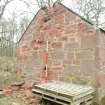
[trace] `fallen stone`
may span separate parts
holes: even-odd
[[[7,95],[7,96],[12,94],[13,92],[12,88],[10,87],[12,86],[5,86],[3,89],[4,94]]]
[[[20,82],[16,82],[11,85],[12,86],[20,86],[24,85],[25,81],[18,81]]]
[[[21,87],[24,89],[32,89],[33,83],[31,82],[25,82],[25,84]]]

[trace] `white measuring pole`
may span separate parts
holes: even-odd
[[[47,55],[45,56],[48,56],[48,40],[46,43],[46,53]],[[48,61],[46,63],[46,78],[48,75],[48,64],[47,63]],[[48,60],[48,58],[46,59]]]
[[[46,47],[46,51],[48,54],[48,42],[47,40]]]

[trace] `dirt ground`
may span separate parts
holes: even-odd
[[[28,86],[28,88],[24,86],[9,86],[7,87],[3,87],[5,88],[1,89],[1,93],[3,94],[0,94],[0,105],[38,105],[39,101],[38,103],[39,100],[33,95],[31,90],[32,90],[31,86],[30,89]]]
[[[37,103],[38,99],[37,100],[35,96],[33,96],[31,89],[32,91],[32,86],[29,86],[31,85],[25,83],[22,77],[20,72],[19,71],[18,69],[17,71],[17,65],[16,58],[0,57],[0,105],[37,105],[38,101]]]

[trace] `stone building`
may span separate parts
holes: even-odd
[[[40,9],[22,36],[19,42],[19,45],[17,51],[17,55],[19,63],[19,69],[21,69],[26,81],[32,82],[35,81],[40,81],[41,78],[45,67],[45,59],[46,43],[48,40],[48,71],[49,79],[54,80],[61,80],[63,81],[79,83],[91,85],[98,87],[103,90],[105,87],[105,68],[104,70],[105,64],[105,31],[101,29],[96,27],[85,19],[62,4],[58,3],[55,3],[52,8],[48,8],[44,7],[45,8]]]

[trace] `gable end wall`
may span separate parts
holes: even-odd
[[[54,8],[50,8],[47,15],[44,11],[38,15],[36,20],[34,19],[31,25],[24,35],[23,39],[21,39],[18,50],[18,53],[19,69],[21,69],[23,74],[24,74],[26,80],[31,81],[40,81],[43,76],[43,70],[45,67],[45,61],[44,59],[45,57],[46,41],[49,41],[48,62],[48,71],[49,76],[48,79],[51,80],[60,80],[68,82],[82,83],[83,84],[88,83],[88,84],[96,86],[97,84],[97,75],[99,68],[98,55],[99,57],[99,49],[97,46],[99,42],[98,43],[99,30],[96,29],[88,23],[83,20],[78,16],[72,12],[71,12],[61,5],[55,5]]]

